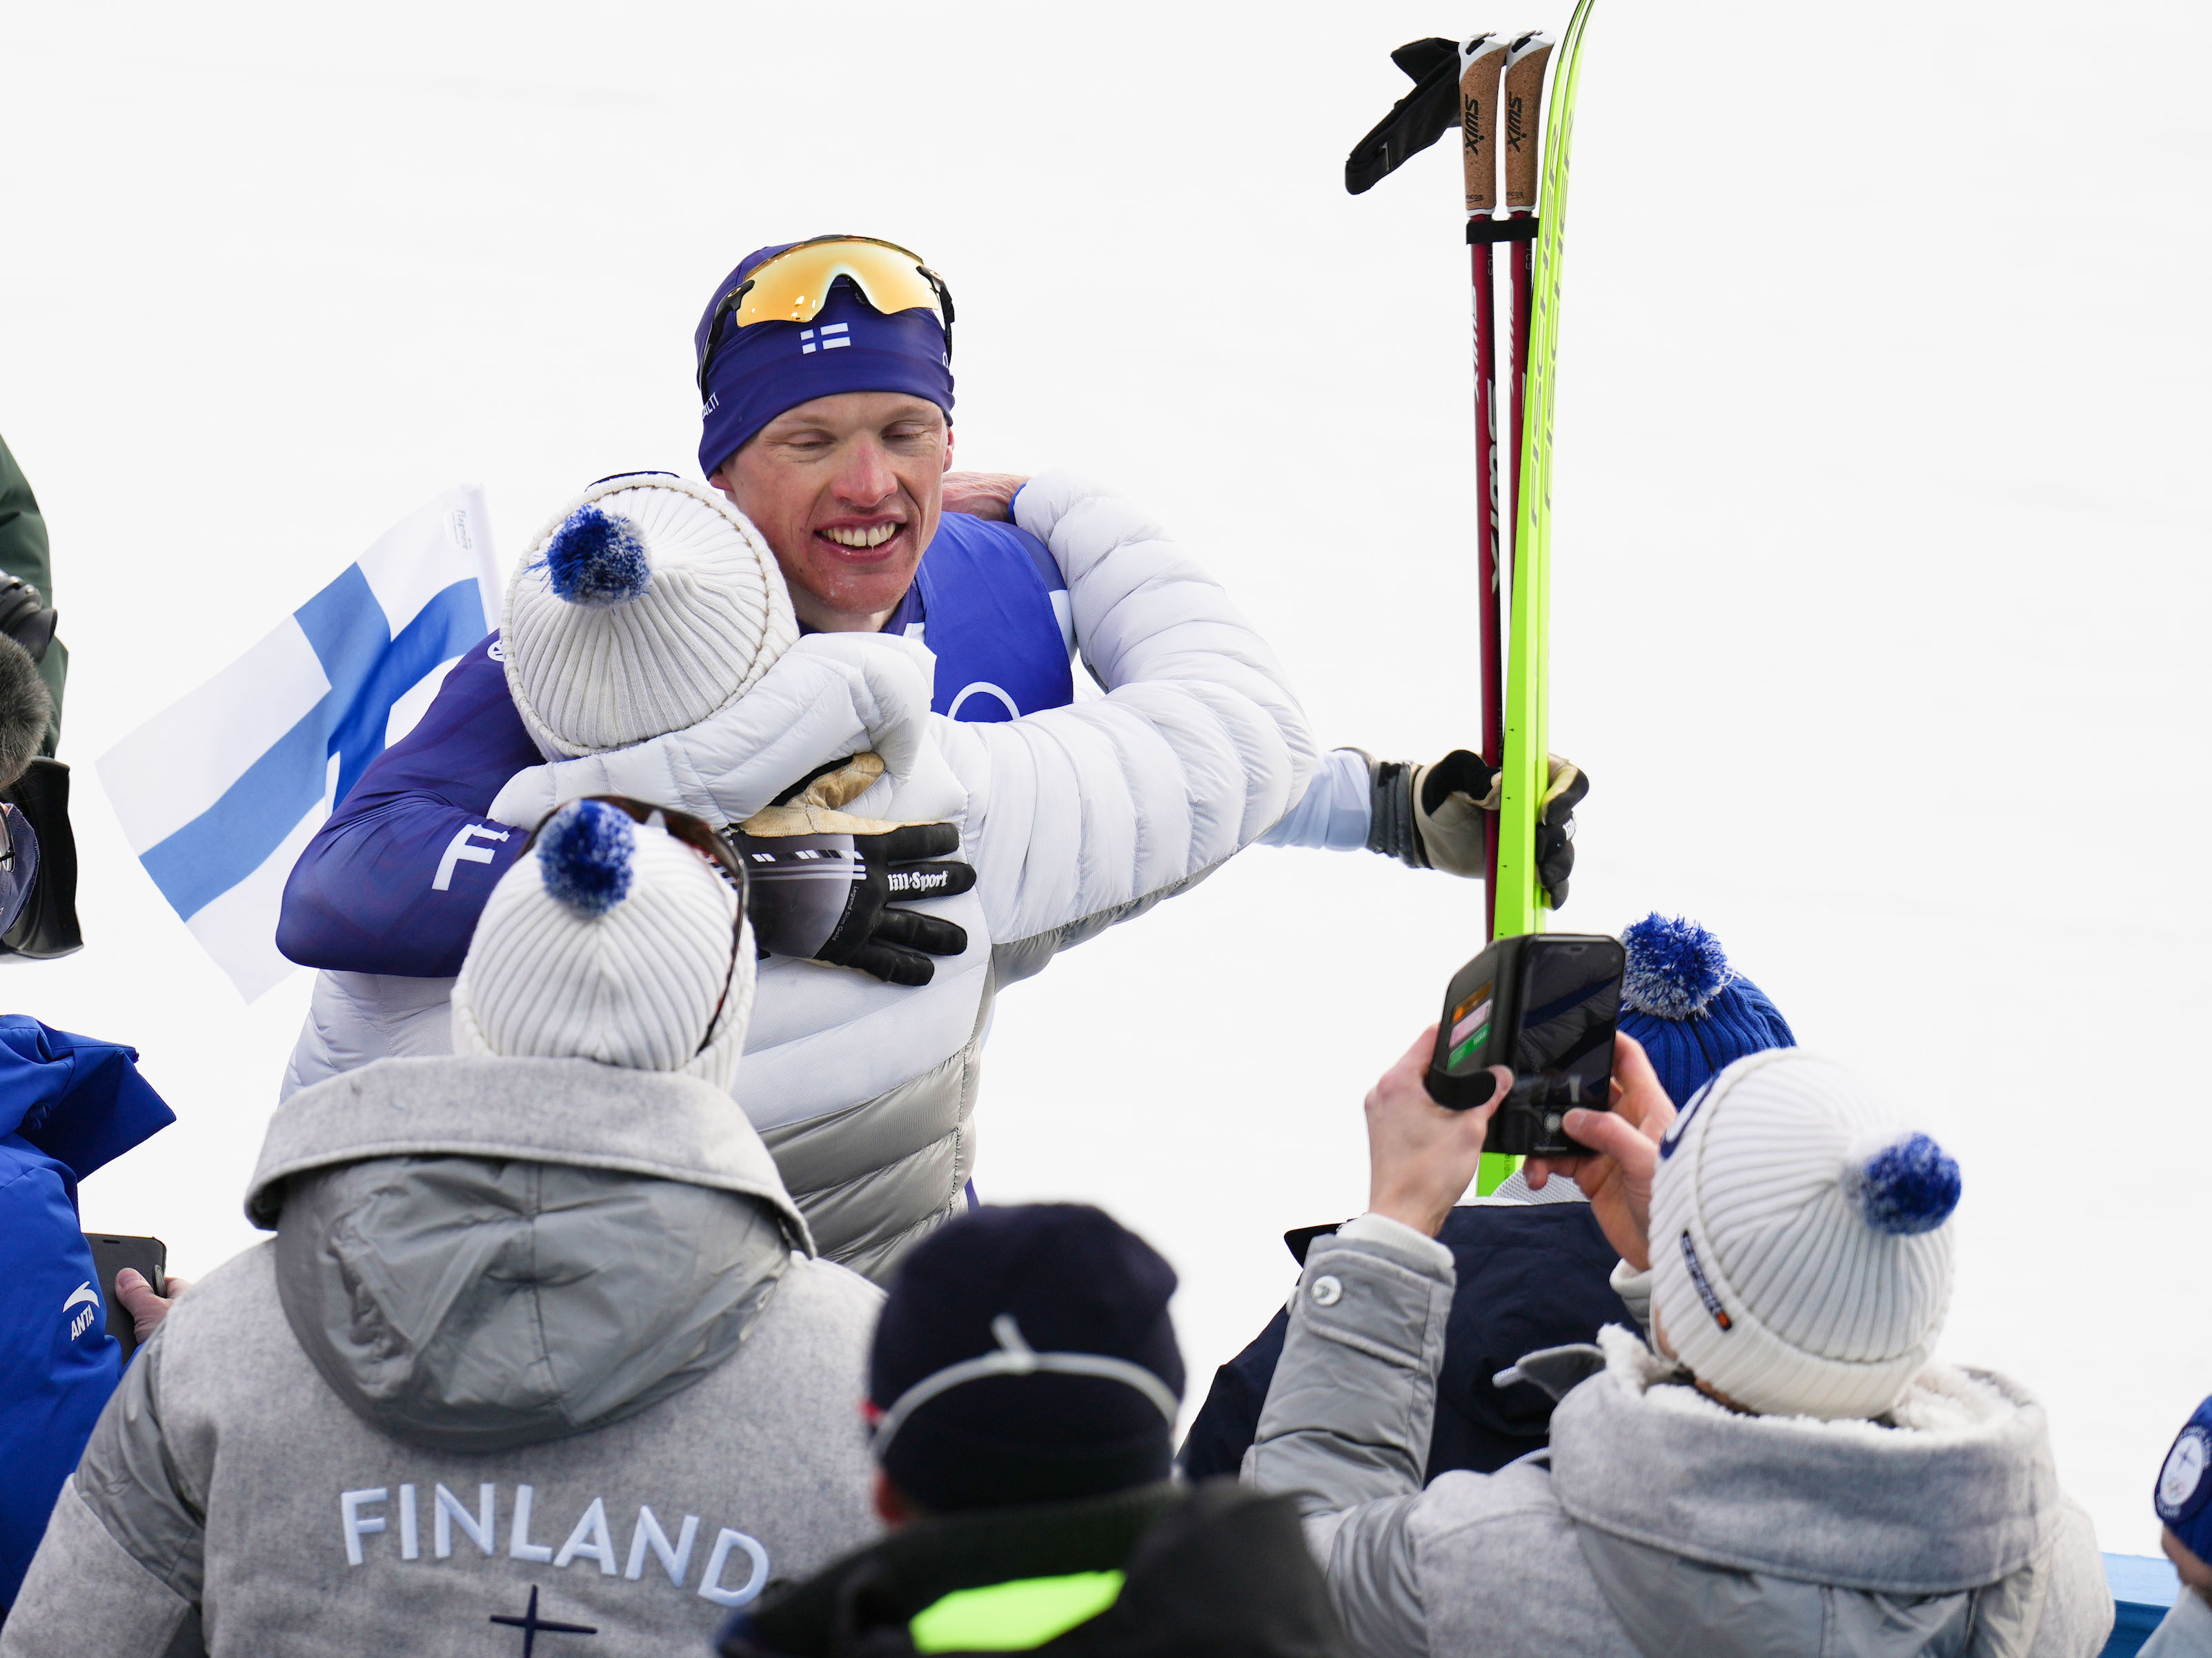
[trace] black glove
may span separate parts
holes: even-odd
[[[0,630],[24,647],[34,662],[42,662],[52,642],[58,613],[46,603],[39,589],[18,577],[0,574]]]
[[[968,891],[975,884],[975,871],[967,863],[944,860],[959,849],[958,829],[945,823],[889,825],[828,811],[807,815],[772,808],[726,833],[750,876],[750,918],[762,953],[794,957],[855,969],[891,984],[918,987],[932,982],[935,957],[962,955],[968,944],[965,930],[951,921],[892,906],[896,901],[942,897]],[[836,822],[870,826],[867,832],[821,832],[803,828],[810,817],[816,825]],[[799,832],[775,832],[782,825],[768,820],[788,817]]]
[[[1456,749],[1432,765],[1370,760],[1370,826],[1368,847],[1417,868],[1434,868],[1469,878],[1486,878],[1489,873],[1486,815],[1498,811],[1501,796],[1498,769],[1468,750]],[[1574,808],[1588,793],[1588,779],[1571,762],[1554,755],[1549,757],[1549,781],[1539,811],[1534,847],[1538,872],[1550,908],[1564,907],[1573,864]]]
[[[1538,874],[1549,908],[1554,910],[1563,908],[1569,892],[1569,879],[1574,863],[1575,808],[1589,793],[1588,777],[1574,763],[1557,756],[1550,756],[1547,787],[1540,803],[1534,835],[1534,851]]]

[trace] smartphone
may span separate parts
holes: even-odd
[[[121,1342],[126,1360],[137,1345],[133,1319],[113,1292],[116,1276],[125,1267],[135,1268],[147,1279],[158,1295],[167,1296],[166,1244],[156,1237],[87,1234],[99,1278],[96,1289],[106,1310],[106,1328]]]
[[[1466,1110],[1488,1103],[1496,1086],[1487,1067],[1501,1063],[1514,1071],[1516,1082],[1492,1120],[1486,1144],[1488,1151],[1515,1156],[1582,1156],[1589,1151],[1564,1133],[1563,1115],[1571,1108],[1609,1109],[1612,1058],[1626,952],[1617,939],[1600,935],[1536,934],[1500,939],[1456,973],[1448,989],[1426,1083],[1431,1097],[1449,1108]]]

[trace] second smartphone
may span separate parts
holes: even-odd
[[[1487,1067],[1502,1063],[1514,1072],[1516,1083],[1492,1120],[1486,1144],[1488,1151],[1514,1156],[1577,1156],[1589,1151],[1563,1132],[1563,1115],[1571,1108],[1609,1109],[1612,1058],[1626,954],[1618,939],[1600,935],[1534,934],[1500,939],[1458,971],[1448,989],[1427,1081],[1430,1096],[1450,1109],[1470,1109],[1488,1102],[1495,1089]]]

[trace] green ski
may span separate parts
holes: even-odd
[[[1548,657],[1553,441],[1560,282],[1574,102],[1583,33],[1594,0],[1579,0],[1563,37],[1547,113],[1526,381],[1526,400],[1512,556],[1504,751],[1494,937],[1543,931],[1546,906],[1534,859],[1536,821],[1548,782]]]
[[[1541,932],[1547,912],[1535,862],[1535,829],[1548,780],[1548,684],[1550,503],[1560,279],[1574,100],[1583,32],[1594,0],[1577,0],[1558,54],[1547,114],[1525,370],[1525,406],[1516,472],[1500,810],[1493,887],[1493,938]],[[1486,1197],[1522,1165],[1519,1157],[1486,1152],[1480,1158],[1475,1190]]]

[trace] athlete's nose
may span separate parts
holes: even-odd
[[[840,501],[854,509],[864,511],[881,507],[898,495],[899,481],[883,445],[871,434],[856,441],[848,450],[848,463],[840,471],[833,489]]]

